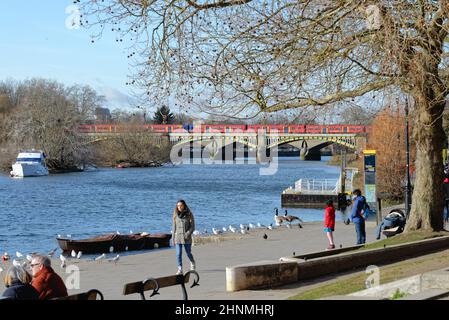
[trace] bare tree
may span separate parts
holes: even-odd
[[[18,90],[11,90],[10,98],[20,96],[16,100],[12,99],[16,104],[11,112],[6,115],[3,120],[2,130],[4,130],[3,143],[8,146],[9,153],[16,153],[21,149],[43,149],[47,155],[47,164],[51,170],[61,170],[74,169],[92,161],[92,151],[85,138],[78,131],[78,125],[88,117],[90,110],[102,101],[91,88],[75,86],[67,88],[58,82],[41,79],[33,79],[19,83]]]
[[[424,229],[441,230],[443,226],[442,158],[441,153],[443,137],[442,114],[448,89],[447,46],[449,0],[383,1],[356,0],[348,1],[314,0],[265,0],[162,1],[113,0],[109,1],[81,0],[81,8],[90,21],[82,21],[86,25],[96,25],[100,29],[93,29],[94,36],[100,37],[104,29],[110,27],[117,32],[117,41],[131,41],[130,58],[137,70],[132,83],[146,90],[148,96],[173,97],[194,107],[231,116],[237,116],[242,112],[271,112],[313,105],[325,108],[347,100],[370,99],[374,102],[388,89],[408,94],[413,101],[414,137],[417,147],[417,174],[412,208],[407,230]]]

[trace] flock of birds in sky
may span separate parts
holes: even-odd
[[[273,230],[273,223],[267,226],[260,223],[254,224],[250,223],[246,225],[242,224],[239,225],[239,229],[230,225],[221,229],[212,228],[212,234],[216,235],[220,235],[227,232],[235,233],[248,234],[251,229],[262,228],[270,230]],[[274,224],[278,227],[286,223],[287,228],[291,228],[292,223],[297,222],[299,228],[303,228],[302,224],[303,220],[297,216],[289,215],[286,209],[284,215],[279,215],[279,211],[278,208],[274,208],[275,213],[274,218]],[[25,255],[18,251],[17,251],[12,261],[13,266],[29,267],[35,253]],[[82,256],[82,251],[77,252],[72,250],[69,257],[61,254],[59,256],[61,262],[60,267],[64,269],[70,260],[80,260]],[[116,264],[120,259],[120,255],[118,254],[113,257],[109,256],[105,253],[104,253],[92,259],[94,261],[101,262],[105,260]],[[4,264],[12,258],[6,251],[2,256],[2,263]],[[195,230],[193,233],[194,236],[209,235],[207,229],[202,232]],[[56,248],[47,253],[48,258],[53,258],[59,248]],[[114,248],[112,245],[109,249],[109,254],[114,254]],[[265,233],[262,238],[266,240],[269,236]],[[0,274],[4,269],[0,266]],[[71,238],[71,235],[66,235],[66,238]],[[58,234],[58,238],[62,238],[62,235]],[[116,230],[117,235],[121,233]],[[133,234],[132,229],[129,234]],[[127,251],[127,247],[124,249]]]

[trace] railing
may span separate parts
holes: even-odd
[[[295,184],[295,191],[298,192],[308,194],[338,194],[337,184],[338,186],[338,179],[299,179]]]
[[[288,193],[297,192],[305,194],[338,194],[341,190],[341,176],[337,179],[301,179],[295,182],[295,187],[285,190],[284,193]],[[355,168],[347,168],[346,171],[345,187],[345,191],[353,191],[353,182],[355,174],[359,171]]]

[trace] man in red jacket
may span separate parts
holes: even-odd
[[[329,199],[326,203],[327,206],[325,210],[324,223],[324,232],[326,232],[329,242],[328,250],[335,249],[335,246],[333,238],[333,233],[335,226],[335,209],[333,205],[333,201]]]
[[[46,300],[60,297],[64,297],[68,295],[66,286],[65,286],[64,282],[59,275],[55,273],[51,266],[51,262],[49,258],[45,256],[40,255],[36,255],[32,257],[31,265],[31,269],[33,277],[32,286],[38,291],[40,300]]]

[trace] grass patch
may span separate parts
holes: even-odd
[[[447,267],[447,262],[449,258],[449,249],[424,258],[418,258],[412,261],[405,261],[380,267],[380,284],[383,284],[428,271]],[[291,300],[311,300],[338,295],[346,295],[358,291],[366,289],[365,284],[368,275],[361,271],[352,276],[342,280],[337,280],[333,282],[319,286],[310,290],[298,294],[289,298]],[[383,247],[384,244],[388,246],[449,235],[449,232],[437,232],[416,231],[402,234],[401,234],[367,245],[359,250],[371,249]]]
[[[358,250],[364,250],[380,248],[387,246],[402,244],[417,241],[428,239],[445,236],[449,236],[449,232],[445,231],[438,232],[422,231],[413,231],[411,232],[403,233],[381,240],[371,243],[367,244],[362,248]]]
[[[406,292],[401,292],[398,288],[393,295],[388,299],[391,300],[397,300],[402,298],[408,295]]]

